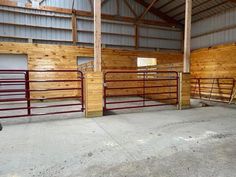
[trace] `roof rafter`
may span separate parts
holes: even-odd
[[[137,19],[138,14],[137,16],[137,14],[130,4],[127,0],[124,0],[125,3],[130,10]]]
[[[198,15],[199,14],[201,14],[205,12],[213,9],[222,5],[226,4],[228,2],[224,2],[224,1],[220,3],[212,6],[208,8],[202,10],[198,12],[192,14],[192,17],[194,17]],[[185,19],[183,18],[178,21],[180,22],[184,20]],[[195,22],[197,20],[192,20],[192,22]]]
[[[183,25],[179,22],[176,20],[163,13],[156,8],[155,7],[151,7],[149,11],[153,14],[159,17],[164,20],[168,23],[173,26],[183,27]],[[146,8],[149,7],[150,4],[142,0],[136,0],[134,1],[140,4]]]
[[[22,9],[28,9],[46,11],[59,13],[68,14],[72,14],[72,10],[68,8],[61,8],[50,6],[40,6],[36,8],[34,7],[32,7],[32,5],[28,3],[23,7],[22,6],[18,6],[17,2],[9,0],[3,0],[5,1],[0,1],[0,5],[4,6],[21,8]],[[105,20],[116,21],[120,22],[135,23],[137,19],[133,17],[124,16],[120,16],[108,14],[102,14],[102,19]],[[172,27],[172,25],[168,23],[161,21],[153,20],[143,19],[139,22],[146,25],[163,26],[168,27]],[[76,13],[77,16],[94,18],[93,17],[93,15],[90,11],[74,10],[73,14],[74,13]]]
[[[194,10],[199,7],[211,1],[214,1],[212,0],[206,0],[197,5],[192,7],[192,13],[193,11]],[[183,11],[182,11],[174,15],[173,18],[175,18],[181,15],[184,15],[185,14],[185,10]]]
[[[180,4],[179,5],[172,8],[165,12],[163,12],[167,14],[182,7],[185,6],[185,2],[184,2]]]
[[[156,9],[160,10],[165,7],[169,5],[170,4],[176,0],[172,0],[168,2],[167,2],[158,8]]]
[[[152,1],[148,6],[147,8],[146,6],[146,8],[142,14],[138,17],[137,21],[141,20],[148,12],[155,4],[158,0],[152,0]]]

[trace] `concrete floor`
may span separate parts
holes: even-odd
[[[89,119],[79,118],[74,114],[70,119],[65,116],[48,119],[14,120],[0,120],[4,123],[4,128],[0,135],[0,176],[8,177],[31,177],[35,176],[56,177],[161,177],[234,177],[236,173],[236,106],[216,105],[215,106],[196,108],[181,111],[175,110],[164,110],[133,113],[125,113],[117,115],[112,115],[94,119]]]

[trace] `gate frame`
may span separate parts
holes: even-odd
[[[230,104],[231,99],[232,99],[234,93],[234,89],[236,86],[236,80],[232,77],[211,77],[213,78],[207,77],[195,77],[191,78],[191,84],[196,84],[195,87],[194,91],[191,90],[191,97],[196,99],[200,99],[205,101],[216,102],[226,103]],[[225,90],[230,91],[228,100],[227,101],[227,97],[221,96],[217,96],[221,98],[219,99],[212,99],[212,94],[216,92],[214,92],[212,91],[216,89],[214,86],[217,82],[219,91],[220,91],[220,87],[219,82],[221,80],[225,80],[232,81],[232,85],[228,83],[224,85],[228,85],[232,87],[230,88],[223,88],[223,90]],[[206,88],[204,89],[210,89],[210,92],[204,96],[202,96],[202,89]],[[207,84],[211,85],[210,87],[204,86],[203,88],[202,85]],[[209,81],[206,83],[201,83],[201,81]],[[198,96],[196,93],[196,89],[198,89]],[[215,80],[217,81],[215,84]],[[218,94],[220,94],[219,92]],[[225,101],[224,99],[225,97]]]
[[[38,116],[51,115],[68,113],[83,112],[84,112],[85,109],[84,104],[84,76],[82,71],[78,70],[17,70],[12,69],[8,70],[0,70],[0,74],[24,74],[25,76],[24,80],[8,80],[0,79],[0,84],[3,83],[25,83],[25,89],[10,89],[14,92],[25,92],[25,98],[22,98],[20,101],[26,101],[27,107],[13,108],[6,108],[0,109],[0,112],[4,111],[19,110],[27,110],[27,114],[23,115],[1,116],[0,115],[0,119],[13,118],[25,117],[30,116]],[[77,89],[82,91],[81,92],[81,96],[65,97],[60,97],[44,98],[34,99],[30,98],[30,93],[33,92],[47,91],[66,90],[75,90],[78,88],[64,88],[42,89],[37,89],[31,90],[30,87],[30,83],[39,83],[42,82],[46,83],[53,82],[55,83],[60,82],[81,82],[80,85],[82,87]],[[53,80],[30,80],[29,74],[34,72],[37,73],[49,73],[56,72],[54,73],[60,72],[58,73],[64,72],[79,73],[80,75],[79,79],[57,80],[51,79]],[[31,105],[31,101],[40,100],[55,100],[66,99],[68,98],[81,98],[80,103],[78,104],[62,104],[58,105],[40,106],[36,106],[32,107]],[[33,109],[39,109],[56,107],[60,107],[77,106],[81,105],[81,109],[69,111],[54,112],[42,113],[32,114],[31,111]],[[19,98],[17,99],[0,99],[0,103],[5,102],[10,102],[19,101]],[[1,92],[6,92],[9,90],[7,89],[3,90],[0,90],[0,94]]]
[[[104,84],[103,88],[104,94],[103,92],[104,102],[104,106],[103,110],[104,112],[107,111],[125,109],[139,108],[146,107],[166,106],[168,105],[177,105],[175,106],[179,107],[179,95],[180,97],[179,90],[179,75],[177,71],[168,71],[150,70],[141,70],[143,71],[135,70],[116,70],[112,71],[106,71],[104,74]],[[107,102],[107,97],[106,91],[110,89],[107,88],[107,82],[127,81],[143,81],[145,85],[145,81],[156,81],[163,80],[174,80],[176,81],[176,85],[174,85],[176,89],[176,92],[165,92],[166,94],[171,93],[176,93],[176,98],[170,99],[164,99],[167,100],[172,100],[176,99],[176,102],[173,104],[163,104],[147,105],[139,106],[135,106],[112,108],[107,108],[107,104],[109,104],[109,102]],[[109,80],[106,78],[108,74],[112,74],[110,73],[138,73],[143,73],[144,75],[143,80],[139,79],[125,80]],[[152,79],[146,80],[146,77],[145,77],[147,73],[154,73],[152,72],[161,73],[171,73],[176,75],[174,79]],[[146,93],[145,92],[145,88],[149,88],[144,85],[141,87],[134,87],[136,88],[140,88],[144,90],[143,94],[139,94],[144,96],[142,100],[132,101],[124,101],[116,102],[117,104],[135,102],[144,102],[149,100],[144,100],[145,98]],[[161,87],[169,87],[167,86],[155,86],[156,88]],[[130,96],[128,95],[123,95],[124,96]],[[169,85],[172,87],[173,87],[173,85]],[[119,96],[123,96],[121,95],[119,95]],[[161,94],[163,93],[158,93]]]

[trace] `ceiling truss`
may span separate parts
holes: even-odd
[[[102,14],[102,18],[105,20],[109,20],[120,21],[128,22],[136,24],[140,24],[141,23],[149,25],[166,26],[172,27],[183,28],[184,18],[184,10],[185,2],[180,3],[176,5],[173,4],[175,1],[175,4],[177,0],[166,0],[161,6],[157,6],[160,0],[150,0],[149,3],[145,0],[132,0],[145,8],[141,14],[137,13],[132,5],[129,0],[115,0],[116,6],[116,11],[115,15],[107,14]],[[215,10],[215,9],[228,3],[235,4],[236,7],[236,0],[222,0],[222,2],[216,3],[216,0],[206,0],[202,2],[194,5],[192,7],[193,12],[192,16],[197,18],[192,22],[199,20],[198,16],[203,13]],[[87,17],[92,17],[94,9],[92,0],[88,0],[90,7],[90,12],[88,11],[75,10],[69,9],[45,6],[40,5],[37,9],[56,12],[61,13],[72,13],[73,10],[76,15]],[[132,13],[134,17],[121,16],[120,12],[120,8],[121,2],[119,1],[123,1],[124,3]],[[0,0],[0,5],[12,6],[13,7],[18,7],[16,2],[12,0]],[[164,21],[150,20],[143,18],[149,13],[150,13],[158,17]],[[29,0],[29,3],[26,3],[25,8],[36,9],[31,5],[32,1],[39,2],[41,4],[46,0]],[[103,7],[111,0],[102,0],[101,5]],[[168,9],[167,6],[172,5],[172,8]],[[202,10],[198,10],[201,6]],[[180,9],[184,9],[181,12]],[[177,13],[173,13],[177,10]],[[212,1],[212,6],[211,4]],[[168,10],[163,10],[166,9]]]

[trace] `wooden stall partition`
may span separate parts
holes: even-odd
[[[180,111],[181,109],[190,107],[190,97],[191,83],[190,85],[191,81],[191,78],[190,73],[184,73],[180,72],[179,75],[179,107]]]
[[[229,102],[232,97],[234,85],[235,85],[236,73],[236,44],[229,44],[227,45],[222,45],[209,48],[200,49],[192,52],[191,57],[191,75],[192,79],[191,86],[191,95],[194,97],[210,100],[218,101]]]
[[[28,57],[28,70],[73,70],[78,69],[77,61],[77,57],[93,57],[93,48],[86,48],[75,46],[56,45],[42,44],[22,43],[6,42],[0,42],[0,53],[9,54],[26,54]],[[111,70],[137,70],[137,57],[157,58],[158,66],[163,65],[168,65],[172,63],[177,63],[182,61],[182,54],[177,52],[171,53],[149,51],[145,51],[114,49],[102,49],[102,70],[103,72]],[[30,79],[36,79],[34,80],[45,79],[59,79],[64,80],[77,78],[77,75],[74,73],[43,74],[33,73],[30,75]],[[59,91],[54,93],[50,92],[34,93],[30,97],[35,98],[60,97],[79,94],[75,91],[71,91],[63,92]],[[59,88],[66,87],[76,87],[81,83],[72,83],[70,84],[61,82],[63,83],[46,84],[42,84],[34,83],[29,86],[32,88],[49,89],[54,86]],[[85,67],[86,72],[91,70],[93,66],[92,62]],[[140,86],[140,82],[130,82],[128,86]],[[122,92],[126,94],[132,94],[134,90],[123,90]],[[136,78],[138,77],[137,73],[129,76],[129,78]],[[124,75],[116,76],[115,77],[127,78],[128,77],[125,73]],[[136,90],[136,94],[140,92],[139,90]],[[122,84],[120,83],[116,83],[117,85]]]
[[[77,70],[77,56],[82,56],[89,57],[94,54],[92,48],[81,48],[74,46],[55,45],[41,44],[22,43],[6,42],[0,42],[0,53],[5,54],[26,54],[28,57],[28,69],[31,70]],[[60,72],[45,73],[41,72],[30,72],[29,79],[32,80],[73,80],[78,78],[78,74],[74,72],[67,72],[69,73],[64,72],[58,73]],[[39,99],[56,97],[60,97],[79,96],[80,92],[73,90],[68,91],[60,91],[54,92],[50,91],[40,92],[31,92],[31,99]],[[40,89],[63,88],[78,88],[82,83],[68,82],[56,82],[52,83],[30,83],[30,89]]]
[[[171,53],[165,52],[141,51],[121,50],[122,51],[114,50],[109,50],[104,49],[103,51],[102,60],[102,68],[103,72],[115,70],[159,70],[182,71],[183,64],[182,63],[182,54],[180,53],[175,52]],[[108,90],[111,95],[117,94],[118,95],[125,95],[142,94],[144,89],[140,88],[136,88],[138,89]],[[157,62],[157,66],[139,67],[137,65],[137,59],[138,57],[149,58],[156,58]],[[139,74],[133,74],[109,74],[110,79],[114,78],[115,79],[126,80],[139,79],[143,77]],[[129,87],[142,87],[143,83],[142,82],[138,82],[132,81],[134,82],[126,82],[126,86]],[[110,83],[110,87],[115,86],[113,87],[123,86],[124,82],[119,82],[121,83]]]

